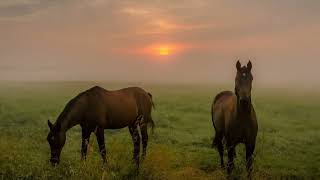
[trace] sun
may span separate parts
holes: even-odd
[[[169,47],[165,46],[161,47],[159,47],[158,50],[158,54],[162,56],[166,56],[170,54],[171,52]]]
[[[164,60],[162,59],[172,59],[168,57],[172,57],[177,55],[177,54],[181,52],[182,48],[183,48],[181,44],[171,43],[155,43],[146,46],[140,49],[140,52],[143,54],[148,55],[154,57],[163,57],[158,59]],[[167,57],[169,58],[166,58]]]

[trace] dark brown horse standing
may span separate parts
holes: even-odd
[[[223,157],[224,147],[223,140],[224,138],[226,143],[228,154],[227,171],[229,175],[231,173],[234,166],[234,162],[233,161],[235,153],[235,146],[240,143],[244,143],[246,148],[246,153],[247,169],[250,176],[252,169],[253,156],[258,128],[255,112],[251,102],[251,93],[253,77],[251,73],[252,65],[250,60],[246,66],[241,67],[239,60],[236,65],[237,70],[237,74],[235,80],[235,93],[228,91],[224,91],[218,94],[215,98],[211,108],[212,112],[212,119],[213,125],[215,129],[215,137],[213,141],[213,146],[217,147],[220,157],[221,163],[221,167],[224,167],[224,162]]]
[[[104,129],[118,129],[128,127],[134,144],[133,158],[136,164],[139,165],[140,143],[140,137],[138,127],[139,125],[141,131],[143,151],[141,156],[145,157],[146,153],[148,138],[147,125],[150,124],[154,127],[154,123],[151,116],[151,111],[153,106],[152,95],[139,87],[131,87],[114,91],[108,91],[100,87],[96,86],[83,92],[68,102],[64,109],[57,119],[57,120],[53,125],[48,119],[48,125],[50,129],[47,139],[51,149],[51,157],[50,161],[54,164],[59,163],[61,151],[66,141],[66,132],[74,126],[80,124],[82,131],[82,142],[81,155],[82,159],[86,159],[87,148],[91,132],[95,132],[101,155],[104,161],[106,160],[106,153],[104,137]]]

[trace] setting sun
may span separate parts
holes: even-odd
[[[181,45],[183,44],[175,43],[153,43],[155,44],[151,44],[144,47],[137,51],[140,53],[154,57],[176,56],[178,54],[182,52],[182,50],[185,50],[185,46]],[[159,58],[162,59],[164,58]]]
[[[159,55],[161,55],[165,56],[170,54],[170,49],[167,47],[161,47],[157,50],[159,51]]]

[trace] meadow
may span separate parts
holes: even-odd
[[[82,82],[0,82],[0,179],[227,179],[225,171],[220,168],[217,150],[211,148],[211,144],[214,133],[211,120],[210,109],[213,97],[220,91],[226,89],[233,89],[233,84],[227,85],[185,85],[125,84]],[[285,90],[253,88],[253,103],[257,113],[259,126],[255,155],[253,177],[255,179],[320,179],[320,114],[320,94],[301,91],[289,93]],[[62,152],[60,165],[53,168],[49,162],[50,152],[46,137],[48,132],[47,119],[54,121],[69,100],[80,92],[98,84],[107,89],[116,89],[130,85],[138,85],[152,93],[156,107],[152,114],[156,125],[154,133],[150,135],[147,156],[141,165],[138,176],[135,172],[135,167],[131,164],[133,145],[127,128],[119,130],[105,130],[108,164],[102,165],[95,136],[91,135],[88,157],[86,161],[80,161],[81,128],[77,126],[68,131],[66,144]],[[241,179],[246,179],[244,146],[237,146],[236,168],[231,176]]]

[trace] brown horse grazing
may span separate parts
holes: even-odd
[[[211,108],[212,119],[213,125],[215,129],[215,137],[213,141],[213,146],[217,147],[220,157],[221,163],[221,167],[225,167],[224,166],[223,154],[224,150],[223,137],[225,140],[228,152],[228,156],[227,171],[229,175],[231,173],[234,166],[233,159],[235,155],[235,146],[239,143],[244,143],[246,148],[246,153],[247,169],[250,176],[252,169],[253,155],[258,128],[255,111],[251,103],[251,93],[253,77],[251,73],[252,65],[250,61],[248,63],[246,67],[245,66],[241,67],[239,60],[236,65],[237,70],[237,74],[235,80],[235,93],[228,91],[224,91],[218,94],[215,98]]]
[[[142,157],[145,157],[147,148],[148,138],[147,125],[150,124],[154,127],[154,123],[151,116],[151,111],[154,106],[151,94],[138,87],[131,87],[114,91],[108,91],[100,87],[96,86],[83,92],[68,102],[64,109],[57,119],[57,120],[53,125],[48,119],[48,125],[50,129],[47,139],[51,149],[51,158],[50,160],[52,164],[58,164],[60,159],[60,154],[66,140],[66,131],[76,125],[80,124],[82,131],[82,144],[81,155],[82,159],[86,159],[87,148],[90,135],[93,131],[95,133],[103,161],[106,161],[106,154],[104,138],[104,129],[120,129],[128,126],[134,144],[133,159],[136,164],[139,165],[140,143],[140,137],[138,129],[138,125],[140,128],[143,148]]]

